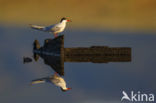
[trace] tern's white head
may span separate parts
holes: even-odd
[[[60,22],[62,22],[60,23],[64,22],[67,23],[65,22],[70,22],[72,21],[68,19],[64,17],[63,17]]]

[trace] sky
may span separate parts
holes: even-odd
[[[39,0],[12,0],[14,1],[6,0],[0,0],[0,21],[3,25],[6,24],[24,24],[24,25],[33,23],[40,24],[49,25],[54,23],[59,22],[62,17],[67,17],[71,19],[73,21],[72,24],[73,27],[80,27],[80,28],[84,27],[88,27],[100,29],[107,28],[105,29],[120,30],[126,29],[133,30],[146,30],[155,31],[156,27],[156,12],[155,14],[156,8],[156,1],[154,0],[95,0],[65,0],[61,1],[55,0],[45,0],[47,1]]]

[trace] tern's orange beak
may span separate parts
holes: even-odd
[[[67,90],[73,89],[71,88],[67,88]]]
[[[67,22],[73,22],[71,20],[67,20]]]
[[[65,92],[73,88],[62,89],[62,88],[60,89],[64,92]]]

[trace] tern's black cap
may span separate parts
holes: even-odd
[[[66,92],[68,90],[65,90],[61,88],[59,88],[63,91],[61,92]]]
[[[60,22],[64,21],[62,20],[67,20],[67,18],[63,17]]]

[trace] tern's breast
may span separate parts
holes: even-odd
[[[62,30],[63,32],[66,26],[66,23],[62,23],[57,27],[60,28],[58,31],[55,32],[59,33],[62,32]]]

